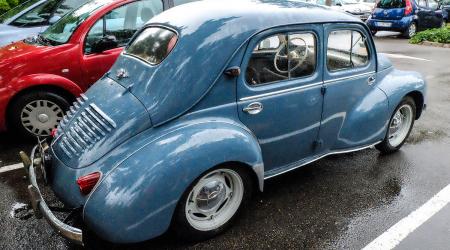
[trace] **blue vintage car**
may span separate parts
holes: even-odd
[[[356,18],[318,6],[288,1],[247,1],[201,1],[174,8],[153,18],[138,32],[110,71],[78,99],[60,125],[50,144],[42,142],[32,151],[32,159],[21,153],[31,181],[29,189],[33,206],[38,215],[43,215],[58,232],[75,242],[82,243],[83,231],[66,224],[53,215],[42,196],[36,178],[42,175],[63,203],[81,213],[85,227],[105,240],[116,243],[141,242],[158,236],[170,229],[182,239],[202,240],[223,232],[232,222],[254,190],[263,191],[264,181],[329,155],[361,150],[374,146],[384,153],[393,153],[403,145],[414,124],[425,108],[425,81],[418,73],[396,70],[385,56],[377,53],[369,28]]]

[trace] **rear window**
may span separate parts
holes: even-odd
[[[134,40],[126,50],[126,54],[136,57],[145,61],[153,65],[157,65],[161,63],[170,53],[174,47],[178,39],[177,34],[171,30],[159,27],[148,27],[141,32]]]
[[[396,8],[405,8],[406,6],[405,0],[380,0],[377,4],[377,8],[389,9]]]

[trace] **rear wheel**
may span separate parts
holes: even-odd
[[[414,100],[408,96],[403,99],[394,112],[390,120],[386,135],[384,140],[380,144],[376,145],[376,148],[383,153],[388,154],[398,151],[401,148],[408,138],[413,127],[416,115],[416,106]]]
[[[66,110],[70,107],[69,101],[63,96],[55,92],[43,91],[35,91],[23,95],[14,100],[9,110],[8,127],[23,136],[30,137],[40,136],[44,137],[50,135],[52,130],[57,127],[57,126],[62,119]]]
[[[408,38],[408,39],[413,37],[417,32],[417,30],[418,28],[416,23],[415,22],[411,22],[410,24],[403,34],[404,37]]]
[[[232,167],[222,167],[211,170],[198,179],[185,193],[178,204],[172,225],[172,231],[180,238],[187,241],[198,241],[205,240],[221,233],[230,226],[244,204],[248,201],[252,191],[252,179],[248,172],[240,168]]]

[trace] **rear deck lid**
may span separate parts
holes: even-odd
[[[380,0],[376,5],[376,7],[373,13],[373,17],[376,19],[383,20],[400,20],[404,15],[405,14],[406,2],[405,0]]]

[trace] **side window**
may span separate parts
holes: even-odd
[[[58,16],[61,17],[63,16],[72,10],[86,3],[89,0],[64,0],[58,7],[55,11],[54,16]]]
[[[108,13],[103,17],[92,27],[87,36],[85,43],[85,53],[87,54],[91,53],[91,45],[105,36],[113,36],[116,40],[118,44],[118,47],[122,47],[126,45],[137,30],[141,28],[144,24],[154,16],[162,12],[163,10],[163,6],[162,1],[156,0],[143,0],[128,4],[113,10]]]
[[[53,13],[59,2],[58,0],[50,0],[45,3],[40,5],[36,7],[30,11],[24,14],[15,20],[12,24],[13,26],[24,27],[31,27],[36,26],[47,25],[49,20]]]
[[[174,4],[174,6],[176,6],[192,2],[197,1],[199,0],[173,0]]]
[[[434,0],[428,0],[429,8],[433,10],[437,10],[439,6],[438,2],[437,2]]]
[[[427,4],[425,0],[418,0],[417,3],[420,7],[427,7]]]
[[[328,70],[332,71],[336,71],[348,69],[365,66],[369,63],[369,55],[366,38],[358,31],[346,30],[340,30],[336,31],[332,31],[329,35],[328,41],[327,56],[327,64]]]
[[[314,34],[310,33],[281,33],[269,37],[259,42],[254,49],[248,64],[245,77],[248,84],[254,86],[285,80],[304,77],[313,74],[316,68],[316,38]]]

